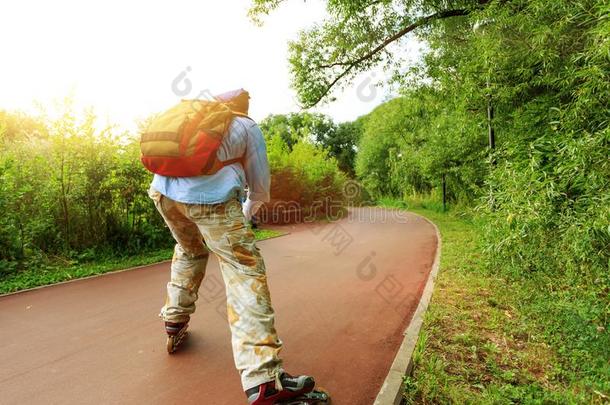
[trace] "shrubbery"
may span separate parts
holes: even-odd
[[[358,146],[359,150],[356,159],[356,172],[365,187],[376,197],[428,194],[440,189],[444,177],[447,184],[447,193],[450,201],[471,202],[480,192],[487,170],[484,128],[459,105],[443,95],[441,91],[428,86],[405,91],[403,96],[381,105],[364,118],[364,130]]]
[[[5,115],[3,121],[13,123],[10,128],[5,125],[0,138],[2,149],[0,156],[0,208],[4,214],[0,217],[0,266],[5,272],[16,271],[18,261],[31,266],[56,262],[64,265],[78,261],[88,261],[101,254],[132,254],[144,250],[168,246],[169,237],[145,192],[151,178],[139,162],[139,146],[136,140],[121,138],[110,129],[96,130],[94,126],[95,117],[88,112],[79,122],[73,110],[67,109],[60,118],[53,120],[40,119],[35,130],[27,126],[31,118]]]
[[[311,141],[306,135],[297,137],[289,144],[284,140],[288,138],[286,132],[271,131],[264,121],[261,126],[266,129],[267,141],[267,151],[272,175],[271,184],[271,193],[272,201],[265,205],[259,216],[263,222],[297,222],[320,216],[335,217],[342,214],[345,203],[343,188],[347,178],[346,174],[340,171],[336,159],[329,156],[329,152]]]

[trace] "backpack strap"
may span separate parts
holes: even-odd
[[[223,166],[227,166],[234,163],[242,163],[242,167],[243,165],[243,161],[245,157],[245,152],[244,155],[240,157],[223,161],[222,162]],[[246,114],[240,112],[234,111],[231,112],[236,116],[246,118],[254,122],[255,122],[253,119]]]
[[[204,168],[203,173],[204,174],[211,172],[214,173],[223,167],[236,163],[241,163],[243,167],[245,155],[243,156],[223,161],[219,160],[217,157],[212,161],[208,167]],[[247,118],[253,121],[255,121],[247,115],[243,113],[232,111],[233,115],[236,116]]]
[[[215,173],[222,168],[231,164],[236,163],[243,163],[243,157],[236,158],[223,161],[219,160],[217,157],[212,160],[210,165],[203,170],[201,174],[204,175],[210,175]]]
[[[221,162],[223,166],[227,166],[234,163],[242,163],[243,165],[243,161],[244,157],[240,157],[238,158],[230,159],[225,161],[221,161]]]

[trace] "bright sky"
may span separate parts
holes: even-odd
[[[208,0],[144,1],[20,0],[3,2],[0,6],[3,61],[0,66],[0,109],[18,109],[32,111],[35,100],[44,105],[72,93],[80,105],[92,105],[98,114],[112,122],[132,128],[135,120],[169,107],[181,98],[193,98],[203,91],[218,93],[242,87],[251,93],[251,116],[258,120],[272,113],[285,113],[298,110],[294,91],[290,87],[287,53],[287,41],[296,37],[299,30],[322,20],[326,13],[321,1],[289,1],[265,20],[263,28],[251,24],[246,15],[250,0],[214,1]],[[349,88],[340,94],[337,101],[316,110],[328,114],[338,121],[351,120],[370,111],[389,95],[386,91],[377,88],[372,94],[367,85],[371,79],[378,80],[382,74],[364,74]],[[183,93],[172,91],[172,83],[183,71],[192,87],[190,93],[183,80],[173,87]],[[410,40],[406,51],[416,58],[418,45]]]

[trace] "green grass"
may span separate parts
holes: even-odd
[[[442,235],[441,267],[414,355],[414,369],[412,375],[404,377],[404,400],[405,404],[597,404],[610,403],[607,389],[610,383],[609,364],[610,357],[590,356],[594,361],[574,365],[573,357],[580,355],[578,347],[562,333],[568,315],[541,315],[541,309],[552,308],[559,305],[537,278],[509,278],[486,268],[481,239],[482,222],[473,215],[452,211],[443,214],[441,205],[420,200],[408,202],[382,199],[379,205],[404,208],[424,216],[436,223]],[[608,332],[599,327],[600,339],[591,341],[597,346],[591,348],[591,353],[608,353],[603,334]]]
[[[137,266],[151,264],[171,259],[174,249],[161,249],[136,255],[121,257],[113,257],[109,256],[99,257],[94,260],[81,263],[58,260],[51,262],[47,261],[32,265],[25,269],[11,274],[0,279],[0,294],[8,293],[36,287],[105,273]],[[274,230],[264,229],[252,229],[258,241],[282,235],[282,233]]]
[[[254,233],[257,240],[262,240],[272,238],[286,234],[284,233],[279,231],[268,229],[264,229],[259,228],[255,229],[252,229]]]

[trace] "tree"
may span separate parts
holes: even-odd
[[[284,115],[280,114],[274,115],[270,115],[260,122],[260,126],[263,133],[268,139],[274,136],[280,136],[290,149],[301,139],[324,144],[324,140],[332,137],[336,127],[331,118],[323,114],[303,112],[301,113],[291,113]]]
[[[360,73],[368,70],[375,65],[382,64],[386,67],[392,67],[395,62],[396,45],[409,33],[418,28],[427,28],[436,21],[456,17],[462,17],[485,6],[491,0],[403,0],[399,1],[385,0],[329,0],[326,5],[331,17],[321,24],[302,32],[297,40],[289,43],[289,58],[292,76],[292,83],[303,106],[310,107],[325,99],[332,99],[331,95],[334,88],[343,86]],[[280,5],[281,0],[254,0],[249,13],[254,20],[260,22],[260,17],[269,13]]]
[[[337,159],[340,169],[350,175],[354,175],[354,161],[356,144],[361,132],[362,126],[362,121],[349,122],[336,125],[329,116],[317,113],[302,112],[283,115],[271,115],[262,120],[260,124],[261,129],[269,140],[278,135],[290,151],[301,139],[319,146],[326,150],[330,157]]]
[[[357,146],[363,132],[365,118],[361,117],[356,120],[351,122],[345,122],[338,124],[336,131],[333,132],[329,138],[323,141],[332,156],[337,159],[340,169],[353,178],[355,175],[355,161]]]

